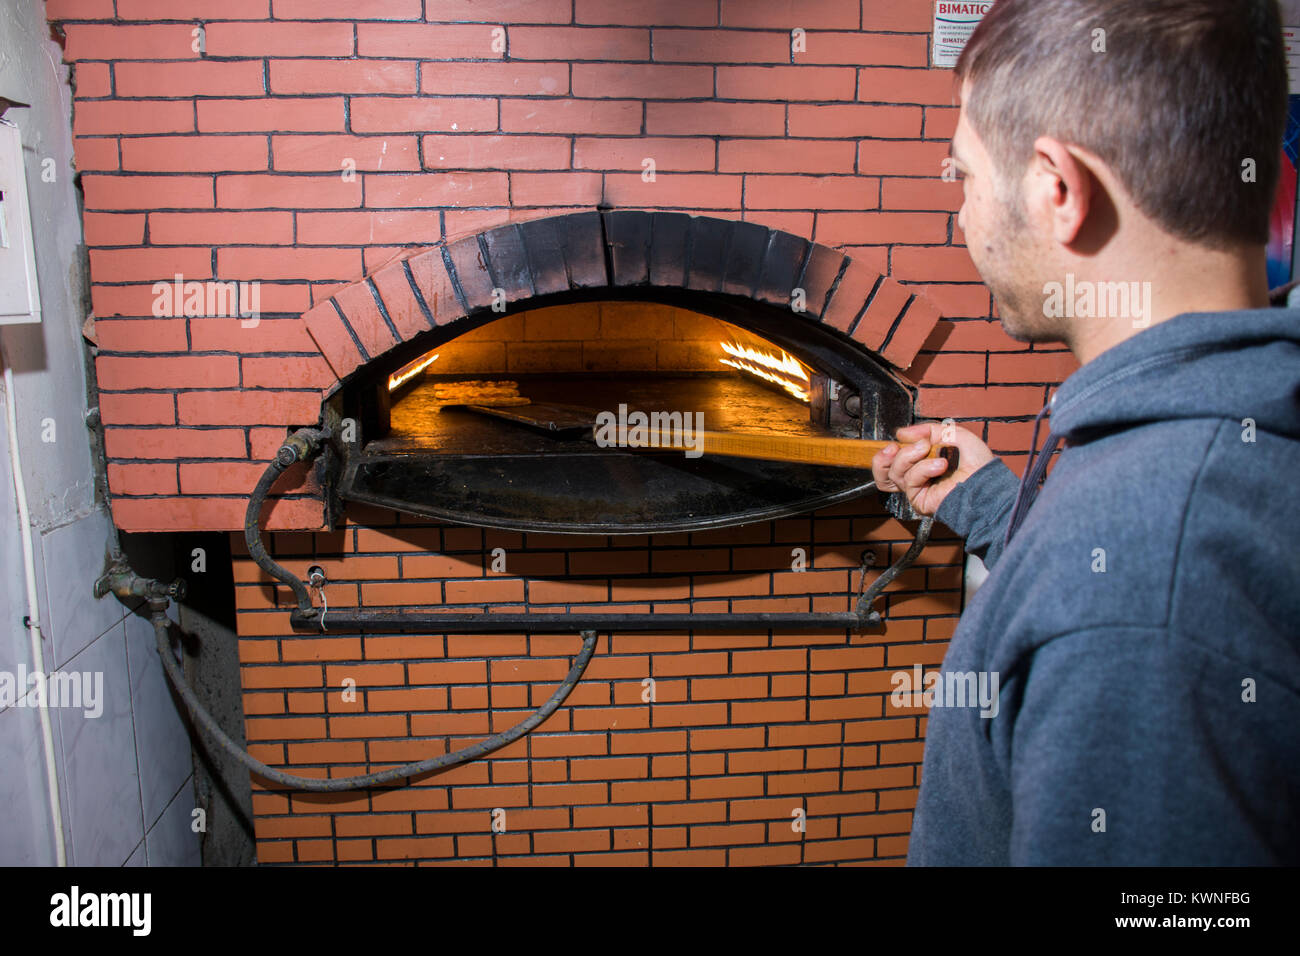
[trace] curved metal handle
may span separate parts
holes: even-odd
[[[271,558],[261,538],[260,523],[261,511],[271,487],[284,471],[298,461],[312,460],[320,451],[327,434],[319,429],[305,428],[299,430],[287,439],[278,451],[276,457],[267,467],[250,496],[245,516],[244,536],[251,558],[266,572],[289,587],[294,595],[300,611],[312,611],[313,605],[306,586],[301,580]]]
[[[859,597],[856,608],[857,613],[866,626],[876,626],[883,622],[882,616],[872,608],[875,600],[893,580],[913,563],[928,541],[934,520],[931,515],[923,518],[918,528],[913,542],[906,553],[892,565],[880,574],[870,587],[863,591],[866,579],[866,569],[864,565]]]

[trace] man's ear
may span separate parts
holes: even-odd
[[[1093,176],[1089,167],[1062,141],[1043,135],[1034,142],[1034,153],[1027,176],[1026,189],[1029,207],[1045,217],[1056,241],[1064,245],[1071,245],[1076,241],[1092,207]]]

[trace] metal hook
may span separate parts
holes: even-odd
[[[864,626],[877,626],[883,622],[883,618],[872,606],[875,600],[893,580],[913,563],[928,541],[934,520],[931,515],[923,518],[917,530],[913,543],[902,557],[879,575],[869,588],[862,592],[860,587],[860,594],[856,609],[857,614],[864,622]],[[864,563],[862,584],[865,584],[866,571]]]
[[[308,584],[318,592],[322,607],[320,618],[320,627],[322,632],[326,632],[325,617],[328,608],[328,604],[324,589],[327,579],[323,568],[318,565],[313,565],[308,570]]]

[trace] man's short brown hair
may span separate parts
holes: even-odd
[[[958,79],[970,79],[967,117],[1004,178],[1020,177],[1032,155],[1034,139],[1044,134],[1089,150],[1109,165],[1139,209],[1173,235],[1215,247],[1238,243],[1265,243],[1281,162],[1281,144],[1287,109],[1288,83],[1277,0],[997,0],[969,41],[956,67]]]

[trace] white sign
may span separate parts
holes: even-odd
[[[937,68],[950,68],[955,67],[959,57],[974,29],[993,5],[993,0],[971,0],[967,2],[960,0],[936,0],[934,15],[932,65]]]

